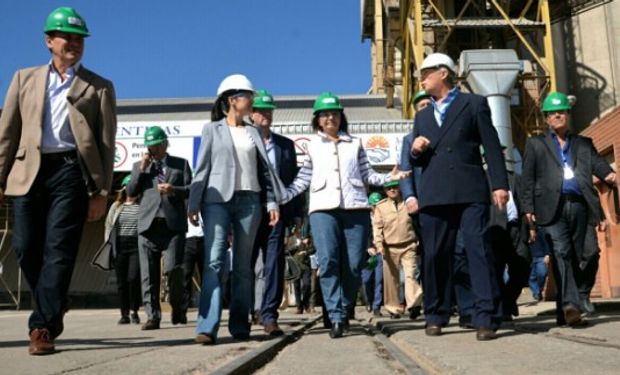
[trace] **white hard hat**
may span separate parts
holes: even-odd
[[[454,62],[448,55],[441,53],[434,53],[427,56],[424,60],[419,70],[422,70],[430,68],[436,68],[442,66],[444,66],[456,74],[457,70]]]
[[[218,96],[227,91],[232,90],[241,90],[255,92],[254,87],[250,80],[244,75],[240,74],[234,74],[226,77],[220,84],[217,91]]]

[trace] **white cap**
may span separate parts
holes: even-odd
[[[430,68],[435,68],[440,66],[444,66],[450,70],[451,70],[455,75],[457,71],[456,66],[454,62],[448,55],[441,53],[434,53],[427,56],[424,60],[420,68],[419,67],[419,71]]]
[[[232,90],[242,90],[254,92],[254,87],[250,80],[244,75],[240,74],[234,74],[226,77],[220,84],[217,91],[218,96],[227,91]]]

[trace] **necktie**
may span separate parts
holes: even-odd
[[[159,183],[163,183],[165,179],[165,177],[163,169],[163,164],[161,161],[157,161],[155,166],[157,174],[157,179]]]

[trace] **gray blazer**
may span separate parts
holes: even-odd
[[[149,229],[161,205],[168,228],[172,231],[185,233],[187,229],[186,201],[192,174],[188,160],[168,155],[165,164],[165,182],[172,184],[174,188],[174,194],[160,194],[157,188],[157,173],[153,162],[143,173],[139,169],[140,162],[134,163],[129,184],[127,186],[127,192],[129,196],[136,196],[142,194],[140,205],[138,223],[138,233],[143,233]]]
[[[203,126],[201,142],[198,154],[195,176],[190,189],[188,208],[191,212],[200,211],[202,202],[213,203],[224,203],[232,199],[234,193],[236,164],[234,154],[234,146],[231,134],[225,118],[219,121],[208,123]],[[267,210],[278,210],[278,205],[286,189],[274,171],[269,161],[266,150],[258,129],[247,123],[246,128],[258,151],[258,175],[267,205]]]

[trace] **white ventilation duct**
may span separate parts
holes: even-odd
[[[467,82],[474,93],[487,97],[493,124],[497,130],[501,144],[507,148],[505,154],[507,170],[514,171],[514,159],[511,120],[510,113],[511,93],[522,67],[515,51],[510,49],[485,49],[483,50],[466,50],[461,53],[459,61],[459,75],[466,78]]]

